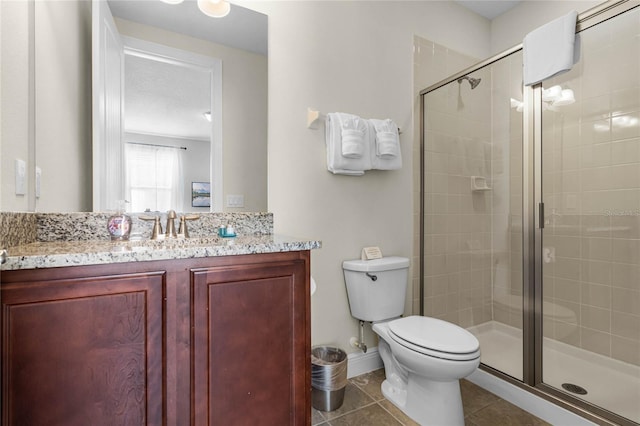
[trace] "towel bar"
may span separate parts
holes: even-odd
[[[326,120],[326,115],[309,107],[307,109],[307,128],[314,130],[317,130],[319,126],[319,122]],[[402,134],[401,130],[398,126],[398,134]]]

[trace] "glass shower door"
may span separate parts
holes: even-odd
[[[581,59],[570,72],[544,82],[542,92],[542,201],[544,205],[544,225],[541,250],[543,303],[542,382],[564,393],[596,405],[634,422],[640,422],[640,266],[640,12],[637,8],[581,32]]]
[[[522,79],[522,53],[518,51],[469,73],[425,94],[424,187],[423,282],[424,294],[423,303],[425,315],[446,320],[468,329],[479,339],[482,350],[482,363],[519,380],[523,380],[522,171],[523,110]]]

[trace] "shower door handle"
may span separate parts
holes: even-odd
[[[538,219],[539,227],[540,229],[544,229],[545,220],[544,215],[544,203],[542,202],[540,202],[538,206]]]

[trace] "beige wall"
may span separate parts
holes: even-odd
[[[29,136],[29,113],[28,109],[29,89],[29,45],[31,37],[29,33],[29,6],[27,2],[4,2],[0,2],[1,16],[0,30],[1,34],[0,63],[0,90],[2,94],[0,98],[0,109],[2,113],[0,131],[0,156],[1,188],[0,207],[5,211],[26,211],[29,207],[27,196],[15,195],[15,169],[14,164],[16,159],[21,159],[28,163],[32,154],[27,143]]]
[[[2,12],[2,101],[2,190],[1,209],[7,211],[26,211],[36,209],[42,211],[76,211],[90,209],[91,183],[86,177],[90,174],[91,122],[90,68],[91,64],[90,31],[90,3],[83,1],[51,2],[13,2],[2,1]],[[27,162],[27,195],[15,196],[14,162],[17,157]],[[42,170],[41,198],[34,203],[34,172],[37,164]],[[30,73],[34,79],[33,97],[37,100],[32,120],[29,119]],[[34,28],[29,29],[28,7],[33,7]],[[29,65],[29,43],[34,46],[33,65]],[[30,127],[34,133],[30,140]]]
[[[92,122],[91,113],[91,3],[86,1],[35,1],[35,89],[36,93],[35,126],[35,165],[42,169],[41,196],[36,201],[36,211],[90,211],[92,190],[91,169]]]
[[[121,19],[116,19],[116,23],[121,34],[165,45],[170,47],[220,59],[222,63],[222,83],[223,103],[222,107],[223,133],[223,204],[227,194],[244,194],[245,208],[225,208],[225,211],[267,211],[267,203],[267,56],[221,45]]]
[[[316,238],[323,240],[323,249],[312,251],[312,273],[319,288],[312,298],[312,344],[335,344],[352,353],[348,338],[358,335],[358,323],[350,314],[341,265],[343,260],[358,258],[363,246],[379,245],[385,255],[397,255],[412,258],[414,267],[413,200],[416,189],[413,185],[415,161],[413,150],[413,35],[420,34],[478,57],[487,56],[489,44],[488,21],[450,2],[317,2],[254,2],[249,6],[268,13],[269,19],[269,208],[274,214],[276,232]],[[357,114],[366,118],[391,118],[402,128],[401,143],[404,167],[397,171],[371,171],[360,177],[337,176],[327,172],[324,136],[324,129],[312,130],[306,128],[306,107],[316,108],[324,113],[339,111]],[[378,343],[368,327],[366,341],[370,347]],[[454,21],[466,29],[463,33],[449,24]],[[412,313],[411,297],[407,297],[406,312]]]

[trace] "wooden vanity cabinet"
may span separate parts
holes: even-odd
[[[2,425],[310,425],[310,380],[309,251],[294,252],[30,270],[2,272],[1,296],[2,362]]]
[[[162,420],[163,304],[164,271],[150,271],[138,273],[84,275],[78,268],[67,270],[33,270],[2,273],[2,420],[4,425],[97,425],[120,424],[161,424]]]

